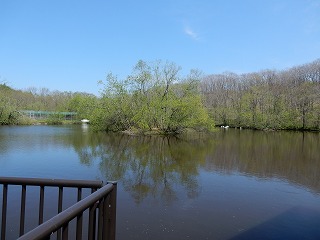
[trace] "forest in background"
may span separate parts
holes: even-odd
[[[280,71],[272,70],[266,70],[258,72],[238,75],[230,72],[206,76],[201,80],[201,93],[203,97],[205,105],[217,125],[228,125],[236,127],[243,127],[257,129],[280,129],[303,130],[320,130],[320,59],[310,63]]]
[[[283,70],[263,70],[259,72],[240,74],[229,72],[204,76],[198,70],[191,70],[187,76],[180,77],[181,68],[174,63],[158,61],[151,63],[140,61],[134,66],[132,73],[125,79],[118,79],[111,72],[102,83],[102,93],[100,97],[88,93],[51,91],[46,88],[31,88],[23,90],[16,90],[4,83],[0,83],[0,125],[21,124],[30,124],[29,120],[21,116],[19,110],[51,111],[58,112],[66,111],[77,112],[79,119],[86,118],[90,119],[97,129],[113,131],[134,130],[155,130],[177,133],[185,128],[212,129],[213,125],[219,125],[257,129],[320,130],[320,59],[310,63]]]
[[[37,88],[33,87],[25,90],[15,90],[4,83],[0,85],[0,125],[27,124],[35,123],[29,119],[24,117],[18,112],[21,110],[45,111],[56,112],[67,112],[79,111],[79,116],[80,118],[87,114],[86,110],[95,105],[98,99],[95,95],[82,92],[77,92],[75,93],[71,92],[51,91],[46,88]]]

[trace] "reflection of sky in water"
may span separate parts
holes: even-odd
[[[211,228],[213,232],[229,232],[231,237],[240,233],[256,227],[265,222],[271,221],[284,213],[297,207],[309,209],[313,209],[318,215],[318,220],[320,216],[319,196],[316,196],[302,189],[276,179],[263,180],[253,177],[249,177],[236,174],[227,175],[211,173],[200,173],[200,180],[202,188],[200,196],[194,200],[192,206],[196,209],[194,213],[198,213],[200,219],[206,218],[208,227],[212,223]],[[286,229],[289,231],[295,231],[296,226],[297,227],[306,219],[290,223],[293,224]],[[290,221],[290,218],[284,217],[281,221]],[[274,224],[278,224],[275,220]],[[217,224],[212,224],[214,222]]]
[[[301,237],[297,231],[304,232],[307,237],[311,229],[314,233],[311,238],[319,235],[320,213],[319,175],[313,174],[319,171],[319,160],[314,158],[318,152],[309,146],[318,146],[312,140],[315,135],[306,134],[302,140],[299,134],[285,133],[263,133],[247,131],[240,132],[218,132],[209,139],[182,140],[153,137],[142,138],[90,132],[90,125],[58,126],[0,127],[0,176],[46,177],[53,178],[119,180],[118,195],[118,208],[117,239],[240,239],[257,238],[259,232],[277,239],[283,239],[289,231],[296,234],[288,237],[297,236]],[[302,150],[305,158],[301,161],[297,153]]]
[[[2,151],[0,161],[0,175],[7,176],[39,177],[52,178],[73,178],[88,179],[97,178],[97,173],[100,178],[100,172],[94,167],[89,168],[83,165],[79,164],[79,160],[77,152],[75,152],[73,146],[67,140],[69,135],[73,133],[74,128],[70,127],[40,126],[29,126],[25,127],[1,127],[0,144]]]

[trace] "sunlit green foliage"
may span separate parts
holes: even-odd
[[[147,132],[178,133],[187,128],[193,128],[197,130],[212,129],[214,124],[257,129],[281,129],[320,130],[320,60],[283,71],[266,70],[258,72],[238,75],[230,72],[203,77],[198,71],[192,70],[188,76],[180,77],[181,68],[174,63],[157,61],[153,63],[147,63],[140,60],[134,67],[131,75],[124,79],[119,79],[114,75],[110,73],[103,84],[102,94],[100,98],[88,93],[79,93],[52,91],[46,88],[30,88],[26,90],[15,90],[5,84],[0,84],[0,125],[15,124],[30,124],[30,119],[23,118],[18,110],[50,111],[55,112],[77,112],[78,119],[88,118],[96,129],[111,131]]]
[[[228,125],[236,127],[244,127],[256,129],[279,129],[312,130],[320,130],[320,59],[314,62],[282,71],[267,70],[256,73],[252,73],[239,75],[232,73],[227,73],[216,75],[211,75],[204,78],[201,84],[201,89],[204,96],[206,106],[209,110],[211,115],[218,125]]]
[[[17,124],[19,120],[19,115],[17,111],[17,104],[15,100],[11,96],[12,89],[5,84],[0,84],[0,125],[2,125]]]
[[[198,85],[200,77],[198,71],[192,71],[190,75],[181,80],[178,75],[180,67],[173,63],[167,63],[158,62],[154,64],[148,64],[143,61],[139,61],[133,69],[133,73],[124,80],[119,80],[112,73],[107,76],[100,108],[95,111],[93,124],[99,128],[110,131],[136,130],[144,132],[147,131],[159,131],[163,133],[177,133],[186,128],[195,128],[205,130],[212,129],[213,123],[209,117],[202,103],[202,99],[198,90]]]
[[[95,95],[83,93],[75,93],[70,97],[70,101],[68,98],[67,101],[67,110],[71,112],[76,112],[79,119],[84,119],[82,118],[90,119],[94,111],[98,104],[98,99]]]

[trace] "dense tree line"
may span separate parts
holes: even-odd
[[[204,97],[205,104],[217,125],[228,125],[238,127],[244,127],[258,129],[287,129],[320,130],[320,59],[311,63],[291,68],[283,71],[267,70],[254,73],[243,74],[239,75],[231,72],[206,76],[201,83],[201,91]]]
[[[186,128],[195,128],[199,130],[210,129],[213,127],[213,123],[204,107],[198,87],[200,79],[200,75],[198,71],[192,70],[188,76],[181,78],[179,75],[180,67],[173,63],[168,62],[164,63],[160,61],[153,63],[147,63],[140,60],[134,68],[132,74],[122,81],[112,74],[108,75],[105,84],[100,106],[93,115],[94,117],[93,122],[98,128],[110,131],[121,131],[125,130],[134,131],[158,131],[162,133],[177,133]]]
[[[0,125],[19,124],[27,124],[31,122],[24,118],[19,112],[21,110],[48,111],[58,112],[71,111],[78,112],[79,118],[89,115],[88,110],[93,108],[93,101],[98,99],[95,95],[84,93],[75,93],[69,92],[51,91],[46,88],[42,88],[38,89],[33,87],[25,90],[16,90],[8,86],[4,82],[0,86]]]
[[[0,84],[0,125],[7,124],[19,124],[23,123],[18,111],[22,110],[51,111],[59,112],[64,111],[73,111],[78,113],[78,118],[89,118],[98,129],[110,131],[135,130],[169,132],[180,132],[183,128],[211,129],[213,124],[258,129],[283,129],[320,130],[320,59],[313,62],[281,71],[267,70],[253,73],[239,74],[228,72],[203,77],[198,71],[192,70],[188,76],[180,77],[181,68],[174,63],[157,61],[153,63],[147,63],[141,60],[134,66],[132,74],[123,80],[110,73],[103,84],[102,94],[99,98],[93,94],[52,91],[46,88],[30,88],[22,91],[13,89],[4,83]]]
[[[14,124],[18,123],[17,103],[16,99],[14,99],[11,95],[11,93],[12,89],[5,84],[0,84],[0,125],[3,125]]]

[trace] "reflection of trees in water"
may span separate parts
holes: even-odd
[[[154,136],[130,136],[122,134],[112,134],[89,132],[83,133],[79,131],[75,135],[72,140],[75,151],[77,152],[81,163],[85,165],[91,165],[93,161],[99,161],[100,170],[108,180],[115,180],[120,181],[126,191],[130,192],[135,201],[139,203],[147,197],[161,198],[167,202],[173,202],[177,197],[177,188],[183,186],[187,193],[188,197],[193,198],[197,197],[199,193],[199,187],[197,179],[199,164],[205,164],[205,157],[212,148],[208,148],[208,142],[202,137],[198,137],[197,139],[187,138],[180,139],[172,137]]]
[[[319,153],[320,141],[320,137],[319,133],[287,132],[284,131],[280,132],[247,131],[231,130],[231,131],[218,133],[216,137],[217,141],[215,152],[209,157],[205,168],[210,171],[220,171],[225,173],[236,172],[244,173],[245,175],[254,176],[261,178],[278,178],[286,180],[296,184],[305,186],[319,193],[320,191],[320,157]]]
[[[137,137],[122,135],[114,135],[107,138],[108,142],[105,144],[108,154],[101,157],[101,171],[105,172],[107,179],[119,179],[122,183],[127,191],[129,191],[137,203],[141,202],[146,197],[151,196],[155,198],[159,197],[167,202],[171,202],[177,198],[175,185],[182,185],[186,190],[189,197],[192,198],[197,196],[199,189],[197,180],[199,163],[205,161],[205,154],[201,154],[205,146],[200,142],[196,143],[188,141],[182,141],[176,138],[156,136],[141,136]],[[197,155],[193,151],[198,151]],[[197,160],[193,156],[198,156]]]
[[[168,202],[173,201],[177,196],[179,187],[183,186],[190,198],[198,197],[199,191],[198,175],[200,167],[210,171],[217,171],[226,174],[237,172],[250,176],[261,178],[275,178],[284,179],[292,183],[305,186],[318,193],[320,192],[320,159],[319,154],[320,138],[319,133],[284,132],[270,132],[228,129],[228,131],[220,131],[208,137],[179,139],[157,136],[130,136],[118,134],[90,133],[83,135],[80,131],[79,136],[74,137],[73,144],[80,157],[81,164],[91,165],[93,160],[98,160],[100,164],[100,169],[107,179],[121,181],[127,191],[131,193],[136,202],[140,202],[147,197],[160,197]]]

